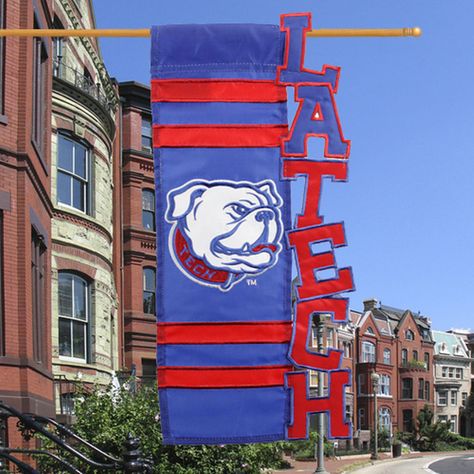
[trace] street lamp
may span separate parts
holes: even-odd
[[[374,436],[373,451],[371,455],[371,460],[378,460],[378,417],[377,398],[380,376],[374,370],[371,375],[371,379],[372,383],[374,399]]]
[[[325,470],[324,459],[324,433],[325,429],[324,418],[324,413],[318,413],[317,415],[318,439],[315,446],[316,452],[317,466],[315,472],[316,473],[330,474]],[[326,314],[317,314],[314,319],[317,333],[317,349],[320,354],[324,349],[324,326],[326,322],[330,320],[330,316]],[[322,371],[318,371],[318,397],[324,397],[324,374]]]

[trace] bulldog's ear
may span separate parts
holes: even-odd
[[[195,200],[205,192],[208,188],[208,184],[197,183],[189,185],[171,191],[168,195],[168,205],[166,215],[166,220],[169,222],[179,219],[189,213],[194,206]]]
[[[261,182],[257,184],[261,192],[265,194],[268,198],[271,205],[278,207],[282,205],[282,201],[276,190],[275,182],[268,180]]]

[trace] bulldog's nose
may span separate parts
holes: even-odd
[[[255,219],[260,222],[264,221],[268,221],[274,219],[275,216],[274,215],[273,211],[269,210],[263,210],[256,213]]]

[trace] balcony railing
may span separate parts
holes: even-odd
[[[53,61],[53,75],[58,78],[72,85],[84,93],[88,95],[100,103],[102,107],[106,109],[109,113],[113,110],[113,106],[107,97],[100,84],[92,82],[92,79],[76,68],[69,65],[65,62],[61,56],[57,56]]]
[[[414,360],[414,359],[410,361],[403,361],[401,364],[401,368],[408,370],[420,370],[425,371],[427,370],[427,366],[426,362],[422,361]]]

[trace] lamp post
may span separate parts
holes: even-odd
[[[317,413],[317,421],[318,439],[315,447],[316,451],[317,466],[315,472],[316,473],[330,474],[325,470],[324,459],[324,433],[325,429],[324,418],[324,413]],[[317,333],[317,349],[319,353],[324,352],[324,341],[323,337],[324,333],[324,325],[329,319],[329,315],[323,314],[319,314],[315,316],[315,321]],[[322,371],[318,371],[318,397],[324,397],[324,374]]]
[[[371,375],[371,379],[372,383],[374,399],[374,436],[373,451],[371,455],[371,460],[378,460],[378,415],[377,398],[379,383],[380,376],[374,371]]]

